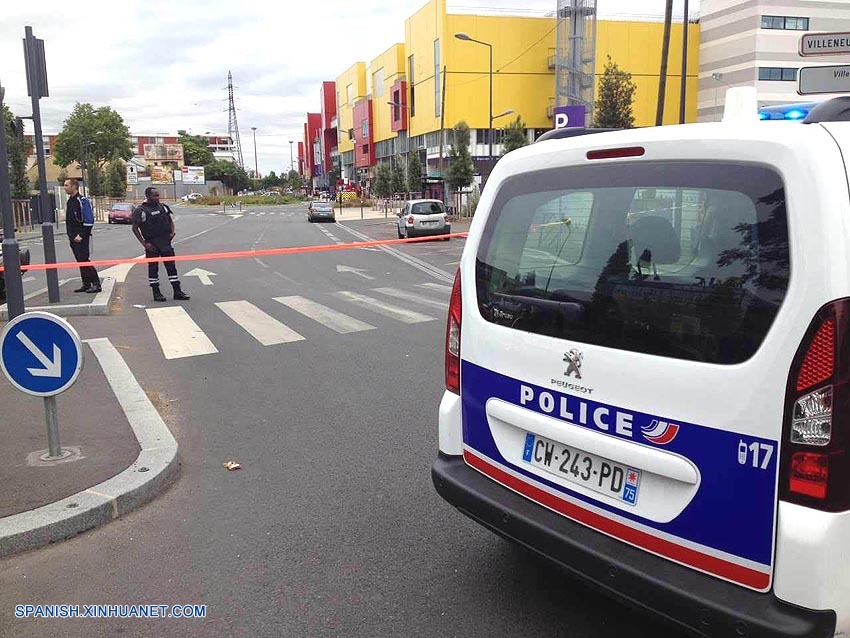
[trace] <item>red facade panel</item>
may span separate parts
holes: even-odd
[[[319,139],[322,131],[322,117],[321,113],[308,113],[307,118],[305,146],[307,166],[312,177],[322,173],[321,166],[316,166],[316,147],[317,139]]]
[[[322,106],[321,110],[323,118],[323,125],[324,129],[333,129],[332,122],[337,115],[336,88],[336,83],[332,81],[327,81],[322,83],[321,93],[320,97]]]
[[[355,168],[366,168],[375,165],[375,151],[373,141],[372,99],[364,99],[355,103],[353,111],[355,146]]]
[[[298,145],[298,169],[299,174],[304,175],[304,142],[299,140]],[[305,127],[306,130],[306,124]]]

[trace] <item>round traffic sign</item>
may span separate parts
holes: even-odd
[[[64,391],[76,381],[83,364],[83,352],[78,332],[65,320],[48,312],[34,311],[20,315],[9,321],[0,334],[0,369],[16,388],[31,395],[44,397],[56,395]]]

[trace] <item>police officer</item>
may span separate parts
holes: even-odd
[[[149,187],[145,189],[146,201],[134,210],[132,219],[133,225],[133,232],[145,249],[145,256],[149,258],[158,257],[171,257],[175,255],[171,242],[175,235],[175,228],[172,210],[166,205],[159,202],[160,194],[156,188]],[[164,265],[174,292],[173,299],[178,300],[187,300],[191,298],[182,291],[174,261],[165,261]],[[162,302],[167,301],[166,297],[161,293],[159,283],[159,262],[148,263],[149,283],[152,289],[154,301]]]
[[[66,206],[66,230],[75,260],[81,263],[90,262],[90,245],[92,226],[84,224],[82,206],[79,191],[79,182],[75,179],[69,179],[64,182],[64,190],[69,197]],[[81,265],[79,268],[83,286],[73,291],[77,293],[85,292],[90,293],[96,293],[101,292],[101,282],[95,267]]]

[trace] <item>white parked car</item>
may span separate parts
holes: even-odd
[[[399,238],[408,238],[437,235],[450,234],[451,228],[449,217],[442,202],[438,200],[419,199],[406,202],[398,214],[398,226],[397,230]]]
[[[850,96],[816,107],[804,122],[720,123],[638,129],[543,141],[508,154],[494,167],[471,226],[451,297],[446,340],[446,390],[439,409],[439,455],[431,471],[438,494],[478,523],[531,549],[612,596],[705,636],[838,636],[850,631],[850,123]],[[460,539],[475,556],[475,536]]]
[[[185,202],[189,202],[194,201],[203,197],[203,195],[199,193],[192,193],[185,195],[180,199]]]

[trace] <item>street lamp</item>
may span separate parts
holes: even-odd
[[[717,115],[718,101],[718,90],[720,83],[727,87],[729,87],[728,83],[724,82],[722,73],[712,73],[711,78],[715,81],[714,104],[715,116]]]
[[[293,147],[293,140],[289,140],[290,150],[290,172],[295,169],[294,168]]]
[[[255,179],[259,179],[258,165],[257,160],[257,152],[256,137],[256,133],[257,127],[251,127],[253,134],[254,147],[255,163]]]
[[[462,40],[480,44],[488,47],[489,51],[489,157],[491,164],[493,157],[493,120],[495,119],[493,115],[493,48],[491,44],[472,38],[468,34],[460,32],[455,34],[455,38]]]

